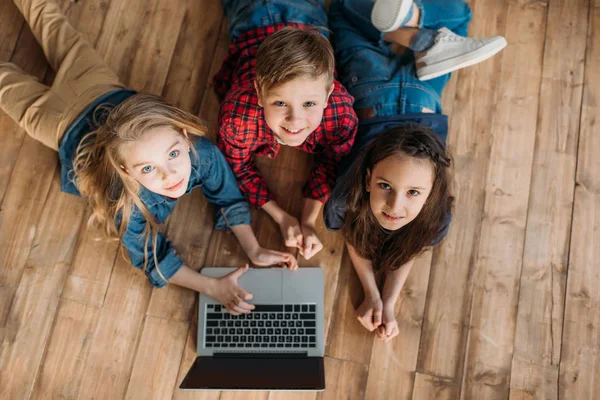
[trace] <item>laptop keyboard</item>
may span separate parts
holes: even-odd
[[[229,314],[225,307],[217,304],[206,304],[206,325],[205,348],[224,348],[228,349],[237,348],[279,349],[283,348],[300,349],[316,348],[316,304],[299,304],[255,305],[255,309],[249,314],[244,314],[237,316]]]

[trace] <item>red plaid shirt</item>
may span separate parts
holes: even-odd
[[[299,24],[278,24],[249,31],[237,37],[229,48],[229,53],[220,70],[214,77],[214,88],[221,102],[217,143],[227,159],[236,177],[241,190],[250,203],[260,207],[274,198],[252,159],[253,154],[275,158],[281,146],[265,121],[263,109],[258,106],[258,98],[254,87],[255,73],[255,60],[258,47],[267,36],[287,26],[306,27]],[[353,144],[358,124],[358,120],[353,109],[353,98],[339,82],[334,81],[334,88],[324,112],[321,123],[314,132],[310,134],[304,143],[296,148],[309,153],[316,154],[314,166],[304,187],[304,197],[325,202],[335,182],[336,167],[343,156],[349,153]]]

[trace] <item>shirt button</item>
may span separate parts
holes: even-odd
[[[355,83],[357,82],[358,78],[355,76],[354,75],[351,79],[352,82]]]

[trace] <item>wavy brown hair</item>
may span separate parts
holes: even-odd
[[[347,243],[354,247],[361,257],[371,260],[376,270],[395,270],[422,252],[424,248],[431,245],[442,233],[444,222],[451,210],[453,199],[449,192],[450,181],[449,170],[451,159],[442,142],[432,130],[422,125],[405,125],[382,133],[365,148],[352,165],[355,178],[353,186],[347,188],[346,222],[341,231]],[[426,202],[417,217],[407,225],[395,231],[388,231],[383,229],[372,212],[369,201],[369,193],[366,188],[370,173],[377,163],[389,157],[401,155],[430,161],[434,168],[434,177],[432,189]]]
[[[182,134],[184,129],[191,135],[204,136],[207,131],[205,123],[191,114],[169,104],[159,96],[147,94],[135,94],[110,111],[105,121],[81,140],[74,157],[74,181],[80,193],[88,199],[93,210],[87,224],[99,229],[108,237],[115,239],[122,238],[126,230],[132,214],[137,208],[146,219],[145,240],[146,240],[144,270],[148,263],[147,244],[151,237],[155,249],[158,232],[158,225],[139,196],[140,184],[123,169],[125,155],[120,150],[124,144],[142,140],[147,132],[155,128],[168,127]],[[163,277],[158,265],[155,251],[154,260],[158,273]]]

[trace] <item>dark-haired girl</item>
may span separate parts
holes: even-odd
[[[388,342],[399,333],[394,311],[395,303],[417,256],[426,248],[440,242],[447,233],[451,214],[452,198],[449,192],[450,157],[444,145],[448,130],[448,120],[441,110],[441,93],[450,76],[449,72],[484,60],[505,46],[504,38],[470,39],[465,37],[471,16],[469,6],[461,0],[386,0],[376,8],[372,0],[333,0],[329,12],[329,20],[340,79],[355,99],[354,107],[359,119],[359,127],[352,152],[342,163],[336,186],[324,209],[324,220],[328,229],[342,231],[353,264],[365,292],[365,299],[357,310],[357,318],[369,331],[375,331],[378,337]],[[392,42],[407,47],[407,51],[398,57],[390,47]],[[383,286],[379,290],[376,277],[379,272],[384,275]],[[389,17],[381,8],[389,8]],[[371,23],[371,19],[378,24],[378,29]],[[386,17],[390,23],[380,23]]]

